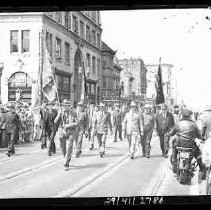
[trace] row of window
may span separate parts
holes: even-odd
[[[76,15],[71,15],[70,12],[65,12],[64,17],[64,26],[67,28],[71,30],[75,33],[81,36],[82,38],[87,40],[87,41],[100,48],[100,34],[98,33],[87,24],[86,24],[81,20],[80,21]],[[56,21],[62,24],[62,13],[60,12],[55,12],[55,17]],[[52,17],[53,17],[53,13],[49,11],[48,15]],[[72,19],[72,23],[71,25],[71,21]],[[86,26],[85,28],[85,24]]]
[[[60,38],[56,37],[55,39],[56,43],[55,48],[56,46],[55,53],[55,57],[56,59],[61,61],[62,59],[62,40]],[[48,32],[46,32],[46,44],[48,51],[50,55],[51,56],[52,56],[52,52],[53,40],[52,34]],[[65,63],[70,64],[70,44],[68,42],[64,42],[64,45]]]
[[[20,51],[20,47],[21,48],[21,52],[23,53],[25,52],[29,52],[30,48],[30,31],[28,30],[20,30],[22,31],[15,30],[11,30],[10,33],[10,49],[11,53],[15,53]],[[20,36],[21,34],[21,38]]]
[[[101,67],[101,63],[100,59],[96,59],[96,57],[94,56],[92,56],[92,64],[91,61],[91,56],[88,52],[86,55],[86,67],[90,69],[91,71],[92,69],[92,74],[95,75],[96,73],[96,66],[97,68],[97,72],[100,72]]]

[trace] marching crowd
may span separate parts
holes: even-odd
[[[168,158],[169,144],[173,149],[173,161],[175,161],[176,153],[176,145],[183,144],[197,148],[191,139],[198,138],[204,140],[211,130],[211,116],[205,117],[200,129],[197,124],[201,118],[199,113],[193,113],[185,107],[174,106],[171,110],[166,104],[162,104],[155,106],[148,104],[139,107],[136,102],[132,101],[129,106],[122,106],[119,104],[114,104],[114,107],[108,109],[106,105],[102,103],[98,105],[92,104],[87,105],[82,102],[77,103],[76,108],[72,107],[69,101],[64,100],[62,104],[52,102],[43,104],[37,116],[33,115],[33,112],[27,104],[17,105],[10,103],[1,107],[0,124],[1,134],[0,136],[2,144],[7,144],[8,148],[7,156],[11,156],[15,153],[15,149],[14,145],[20,141],[27,142],[35,140],[40,140],[41,144],[41,149],[47,148],[47,140],[49,142],[47,155],[51,156],[56,153],[55,136],[58,135],[60,145],[62,153],[65,159],[64,168],[68,170],[73,151],[73,145],[75,142],[76,148],[75,157],[78,158],[82,155],[82,144],[85,137],[89,142],[89,149],[92,150],[98,146],[99,152],[101,158],[105,156],[106,144],[109,132],[115,143],[118,139],[122,141],[126,139],[128,143],[130,158],[133,159],[139,143],[142,147],[142,156],[150,159],[150,143],[154,131],[160,139],[161,154],[164,158]],[[203,171],[203,165],[201,159],[197,158],[201,170]],[[178,138],[174,138],[171,143],[170,138],[176,134]],[[195,156],[199,157],[199,152],[196,148]],[[95,139],[97,139],[98,144],[96,146]]]

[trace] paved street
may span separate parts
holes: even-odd
[[[40,142],[36,142],[28,144],[18,145],[15,156],[10,158],[6,157],[5,153],[5,149],[1,149],[0,154],[0,198],[26,198],[31,197],[35,198],[52,197],[91,197],[122,196],[155,195],[188,195],[203,194],[204,182],[199,184],[196,174],[191,185],[180,185],[171,171],[171,167],[168,159],[164,159],[161,154],[157,138],[152,139],[152,150],[150,159],[142,158],[139,149],[136,153],[135,159],[131,160],[128,156],[128,146],[126,141],[113,143],[111,136],[107,143],[107,153],[105,158],[100,158],[97,149],[89,151],[86,138],[84,141],[82,157],[77,159],[73,156],[69,171],[64,171],[63,166],[63,160],[57,139],[57,147],[57,151],[56,155],[51,157],[47,156],[47,150],[40,150]]]

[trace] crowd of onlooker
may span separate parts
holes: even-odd
[[[5,116],[5,113],[9,112],[9,108],[12,106],[14,111],[17,116],[18,121],[17,123],[17,127],[15,137],[15,144],[18,144],[22,142],[29,142],[33,140],[34,128],[34,119],[32,111],[28,103],[14,103],[8,102],[10,103],[3,105],[2,103],[0,106],[0,121],[2,118],[4,114]],[[4,122],[0,129],[0,147],[4,147],[3,148],[7,147],[7,137],[5,130],[5,124]]]

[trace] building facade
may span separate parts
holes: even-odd
[[[103,63],[102,70],[102,76],[101,74],[102,81],[101,85],[102,93],[102,101],[107,102],[119,101],[120,99],[120,73],[122,69],[118,64],[115,57],[116,51],[112,50],[106,43],[102,42],[102,59]]]
[[[140,58],[132,58],[130,59],[119,59],[118,61],[119,65],[123,68],[123,71],[121,73],[121,82],[125,83],[124,84],[124,94],[125,98],[127,98],[131,100],[135,100],[144,102],[144,101],[146,97],[146,91],[147,87],[146,76],[147,69],[145,68],[144,61]]]
[[[163,87],[163,91],[166,103],[170,106],[173,104],[172,89],[172,71],[173,65],[171,64],[161,64],[162,73]],[[147,95],[146,93],[147,99],[152,101],[155,97],[156,94],[155,85],[156,78],[155,77],[157,73],[158,68],[158,64],[148,64],[146,65],[147,71]]]
[[[100,15],[99,11],[75,11],[59,12],[9,13],[0,13],[0,34],[1,40],[0,63],[3,63],[4,67],[2,71],[1,84],[1,98],[3,103],[15,100],[15,94],[18,89],[22,92],[23,100],[33,105],[35,101],[37,81],[39,78],[39,69],[42,68],[42,54],[44,46],[46,46],[50,55],[53,66],[54,66],[55,76],[60,101],[66,99],[75,104],[80,100],[81,90],[81,76],[79,73],[80,66],[86,72],[91,72],[87,77],[87,89],[90,102],[97,102],[100,94],[100,73],[102,68],[101,53],[101,36],[102,32],[100,20]]]

